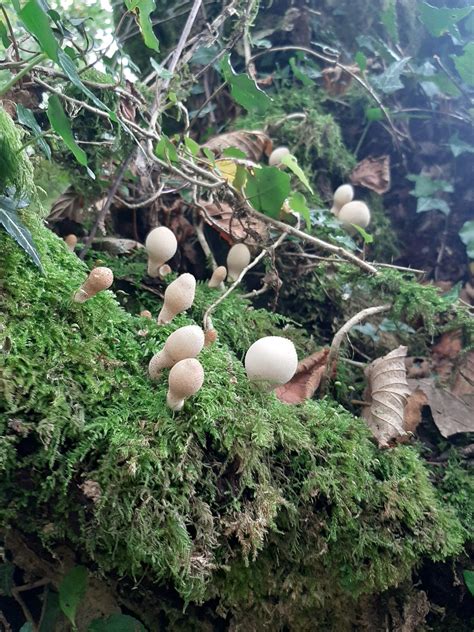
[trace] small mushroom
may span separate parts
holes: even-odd
[[[88,277],[74,295],[73,300],[76,302],[82,303],[93,297],[100,291],[108,289],[112,284],[114,279],[112,270],[107,267],[95,267],[90,273]]]
[[[164,304],[158,316],[158,324],[166,324],[172,321],[175,316],[191,307],[194,300],[196,284],[196,279],[191,273],[184,273],[169,285],[165,291],[164,300]]]
[[[173,257],[177,249],[177,241],[173,232],[165,226],[162,226],[152,229],[146,238],[145,245],[148,255],[148,274],[151,278],[160,276],[160,269],[167,261]]]
[[[229,281],[235,281],[243,270],[250,262],[251,256],[248,248],[244,243],[240,243],[233,246],[229,251],[227,258],[227,265],[228,273],[227,277]]]
[[[167,405],[174,411],[182,410],[185,400],[195,394],[202,386],[204,379],[204,371],[202,366],[199,361],[193,358],[187,358],[176,363],[170,371],[168,380],[169,386],[167,396]]]
[[[226,278],[227,274],[227,270],[225,266],[218,266],[214,271],[211,278],[208,283],[209,288],[223,288],[223,283]]]
[[[69,251],[74,252],[76,246],[78,241],[77,236],[74,234],[70,234],[65,237],[64,236],[64,240],[69,250]]]
[[[274,149],[270,155],[269,160],[269,166],[279,166],[284,156],[289,155],[291,151],[287,147],[281,146]]]
[[[148,310],[142,310],[139,315],[144,318],[151,319],[152,317],[152,315],[150,311]]]
[[[191,325],[179,328],[169,336],[162,350],[153,356],[149,363],[148,369],[150,378],[154,380],[158,379],[163,368],[170,368],[180,361],[187,358],[195,358],[200,352],[204,346],[205,338],[203,330],[198,325]]]
[[[354,191],[353,187],[349,184],[345,184],[338,187],[334,193],[333,200],[333,205],[331,211],[334,215],[338,215],[341,208],[346,204],[352,201],[354,196]]]
[[[371,217],[369,208],[364,202],[356,200],[343,205],[336,217],[345,225],[349,225],[354,224],[363,228],[365,228],[369,225]]]
[[[247,374],[249,380],[271,388],[276,386],[285,384],[292,378],[296,371],[298,363],[297,354],[293,343],[289,340],[285,338],[277,336],[268,336],[260,339],[253,343],[246,353],[245,360],[245,367]]]

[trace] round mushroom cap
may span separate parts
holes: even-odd
[[[199,361],[194,358],[187,358],[176,363],[170,371],[169,376],[169,388],[175,398],[184,399],[193,395],[201,388],[204,380],[204,371],[202,366]]]
[[[243,269],[250,263],[251,255],[247,246],[242,243],[234,245],[229,251],[227,256],[228,280],[235,280]]]
[[[355,200],[357,201],[352,201],[344,205],[340,210],[337,217],[342,223],[347,225],[354,224],[363,228],[365,228],[369,225],[371,217],[369,208],[364,202]]]
[[[165,226],[161,226],[151,230],[146,239],[145,245],[148,255],[159,262],[164,263],[173,257],[177,249],[177,240],[173,232]]]
[[[171,334],[168,338],[165,344],[164,349],[166,353],[172,360],[175,363],[187,358],[193,358],[197,356],[204,346],[205,338],[203,330],[197,325],[188,325],[180,328]]]
[[[98,292],[107,289],[112,285],[114,278],[112,270],[107,267],[98,266],[100,267],[93,268],[90,273],[89,276],[83,284],[83,288],[89,293],[94,292]]]
[[[277,336],[268,336],[260,339],[253,343],[246,353],[245,360],[245,367],[247,374],[249,380],[255,382],[267,382],[273,385],[281,385],[285,384],[292,378],[296,371],[298,362],[297,354],[293,342],[285,338]]]
[[[270,155],[269,160],[269,166],[277,166],[281,164],[283,157],[290,154],[290,150],[286,147],[283,146],[275,148]]]
[[[354,196],[354,191],[353,187],[349,184],[345,184],[338,187],[334,193],[333,202],[334,207],[339,209],[346,204],[352,201]]]

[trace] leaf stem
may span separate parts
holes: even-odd
[[[0,97],[4,96],[5,94],[9,92],[14,85],[24,76],[30,72],[36,65],[47,58],[47,55],[44,53],[38,53],[31,61],[7,82],[4,86],[0,88]]]

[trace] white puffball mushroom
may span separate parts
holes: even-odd
[[[149,363],[148,369],[150,378],[154,380],[158,379],[163,368],[170,368],[180,361],[187,358],[195,358],[200,352],[204,346],[205,338],[203,330],[197,325],[183,326],[171,334],[166,341],[163,349],[153,356]]]
[[[278,147],[271,152],[269,159],[269,166],[279,166],[284,156],[289,155],[291,151],[287,147],[281,146],[283,147]]]
[[[337,216],[337,217],[343,224],[348,225],[354,224],[363,228],[365,228],[369,225],[371,217],[369,208],[364,202],[356,200],[343,205]]]
[[[296,371],[298,363],[297,354],[293,343],[288,339],[277,336],[268,336],[260,339],[251,345],[246,354],[245,359],[245,367],[248,379],[252,382],[259,383],[273,387],[285,384],[292,378]]]
[[[167,405],[174,411],[182,410],[185,400],[195,394],[202,386],[204,379],[204,371],[202,366],[199,361],[193,358],[189,358],[177,362],[170,371],[168,382],[169,386],[167,396]]]
[[[189,309],[192,305],[194,300],[196,285],[196,279],[191,273],[184,273],[169,285],[165,291],[164,298],[164,304],[158,316],[158,324],[166,324],[172,321],[177,314]]]
[[[88,277],[74,295],[73,300],[76,302],[83,303],[94,296],[99,292],[108,289],[112,284],[114,279],[112,270],[107,267],[95,267],[90,273]]]
[[[248,248],[244,243],[240,243],[233,246],[229,251],[227,258],[227,268],[228,272],[227,277],[229,281],[235,281],[244,268],[250,263],[251,256]]]
[[[76,246],[78,241],[77,236],[74,234],[70,234],[66,236],[65,235],[64,240],[69,250],[69,251],[74,252]]]
[[[157,278],[160,274],[160,269],[167,261],[173,257],[177,249],[177,241],[173,232],[165,226],[162,226],[152,229],[146,238],[145,245],[148,255],[148,267],[147,271],[149,276]]]
[[[333,205],[331,210],[333,214],[337,216],[341,208],[346,204],[352,201],[354,196],[354,190],[351,184],[345,184],[338,187],[334,193],[333,200]]]
[[[227,270],[225,266],[218,266],[214,271],[208,283],[209,288],[223,288],[223,283],[226,278],[227,274]]]

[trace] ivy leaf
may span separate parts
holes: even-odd
[[[385,94],[391,94],[405,87],[399,78],[403,73],[407,64],[412,59],[408,56],[393,63],[380,75],[373,78],[373,83],[379,90]]]
[[[422,174],[417,175],[411,174],[406,177],[410,181],[415,182],[415,189],[409,192],[416,197],[429,197],[436,193],[441,192],[452,193],[454,190],[452,184],[444,180],[434,179]]]
[[[114,614],[105,619],[95,619],[90,625],[87,632],[146,632],[145,628],[140,621],[128,615],[122,614]]]
[[[459,235],[462,241],[466,246],[467,254],[470,259],[474,259],[474,220],[472,220],[464,223],[460,231],[459,230]]]
[[[435,7],[426,2],[422,2],[419,6],[419,16],[421,21],[433,37],[439,37],[446,33],[457,34],[457,29],[456,24],[470,14],[474,6],[461,8]]]
[[[281,171],[275,167],[263,167],[255,170],[254,174],[249,174],[245,188],[245,193],[251,205],[258,211],[260,211],[269,216],[275,218],[279,217],[283,203],[290,193],[290,176],[286,173]]]
[[[43,133],[32,111],[21,104],[17,103],[16,107],[18,122],[22,125],[27,127],[37,136],[36,142],[45,155],[48,160],[51,160],[51,149],[45,140],[41,136]]]
[[[9,35],[6,27],[4,23],[0,19],[0,40],[5,48],[8,48],[10,44]]]
[[[464,48],[461,56],[452,55],[456,69],[462,80],[470,86],[474,87],[474,42],[470,41]]]
[[[138,14],[138,23],[145,45],[156,52],[160,52],[159,42],[153,30],[153,26],[151,20],[150,15],[155,9],[155,0],[125,0],[126,7],[130,11]]]
[[[448,215],[450,214],[451,210],[449,206],[446,201],[438,198],[426,197],[419,197],[417,203],[417,207],[416,212],[419,213],[425,212],[433,210],[440,210],[443,214]]]
[[[458,133],[457,133],[451,137],[448,144],[451,150],[454,157],[458,157],[460,155],[464,153],[474,153],[474,145],[467,143],[460,139]]]
[[[43,52],[47,54],[49,58],[58,63],[58,54],[59,46],[49,22],[49,18],[47,14],[40,5],[37,0],[29,0],[19,13],[19,17],[28,31],[37,39]]]
[[[473,597],[474,595],[474,571],[469,570],[465,569],[467,570],[463,570],[463,575],[466,586]]]
[[[290,195],[288,199],[288,203],[290,207],[294,212],[299,213],[304,220],[308,229],[311,227],[311,220],[310,211],[306,203],[306,200],[303,194],[299,192],[295,192]]]
[[[178,162],[178,156],[176,148],[167,136],[163,134],[155,149],[155,155],[162,160],[174,163]]]
[[[230,61],[230,55],[229,53],[222,58],[220,66],[221,72],[225,80],[229,83],[231,90],[231,95],[235,101],[249,111],[255,110],[259,113],[264,113],[270,105],[271,100],[267,94],[261,90],[251,78],[245,73],[237,74],[232,67]]]
[[[0,222],[7,232],[30,257],[40,270],[44,272],[37,250],[30,232],[22,222],[18,214],[18,209],[25,208],[29,203],[25,200],[14,200],[13,198],[0,195]]]
[[[75,617],[78,606],[85,594],[87,585],[87,569],[82,566],[75,566],[65,575],[59,586],[59,604],[63,613],[69,620],[74,627],[75,625]]]
[[[287,154],[282,158],[281,163],[289,168],[298,178],[311,193],[313,193],[312,188],[305,174],[301,168],[298,164],[296,157],[291,154]]]

